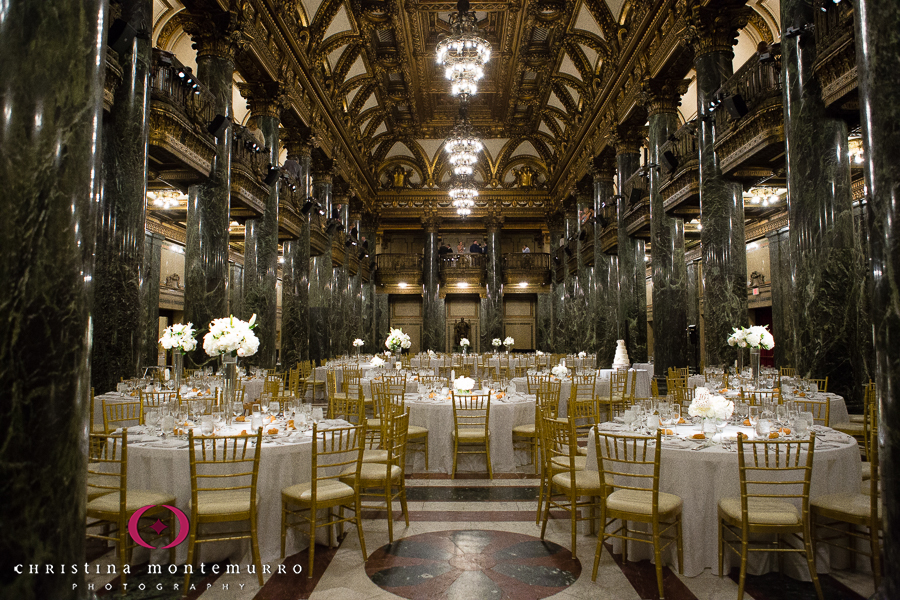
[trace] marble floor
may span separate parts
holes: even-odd
[[[306,578],[307,550],[283,559],[284,573],[267,574],[262,589],[253,574],[210,574],[193,576],[194,589],[182,594],[183,576],[146,574],[146,568],[138,565],[128,579],[128,593],[123,596],[117,578],[95,574],[87,577],[99,597],[164,600],[184,597],[207,600],[385,600],[391,598],[439,598],[478,600],[484,598],[625,600],[658,598],[654,566],[648,562],[622,562],[621,556],[603,552],[596,583],[590,581],[597,536],[579,534],[576,559],[571,558],[569,521],[563,513],[549,523],[545,544],[540,541],[540,526],[535,524],[537,480],[526,474],[507,474],[490,481],[479,474],[461,474],[455,481],[443,476],[410,475],[407,480],[410,526],[406,528],[399,511],[395,514],[395,543],[388,544],[386,512],[368,511],[363,527],[369,558],[363,562],[355,529],[348,533],[337,548],[316,546],[314,578]],[[665,572],[666,597],[673,600],[734,600],[737,596],[737,570],[722,579],[710,571],[689,579],[667,568]],[[747,579],[747,600],[815,599],[812,585],[775,573]],[[827,600],[863,600],[875,592],[871,576],[863,573],[838,572],[820,577]],[[89,545],[90,570],[104,572],[106,564],[115,560],[112,551]],[[294,565],[303,566],[303,575],[292,575]]]

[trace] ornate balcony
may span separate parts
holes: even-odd
[[[594,232],[596,225],[590,222],[582,224],[581,228],[581,232],[580,236],[581,240],[580,249],[582,261],[585,266],[592,267],[594,264],[594,249],[595,243],[594,236]]]
[[[184,68],[172,54],[154,49],[150,78],[150,93],[149,138],[150,170],[158,174],[159,179],[172,183],[176,183],[183,187],[202,180],[208,177],[216,152],[215,138],[205,129],[215,116],[213,95],[199,83],[196,89],[186,83],[179,73],[185,73]]]
[[[559,284],[565,282],[566,267],[565,269],[566,261],[565,246],[563,246],[558,248],[551,254],[553,282]]]
[[[503,255],[502,262],[503,283],[506,287],[504,292],[534,292],[535,289],[550,283],[550,253],[513,253]]]
[[[748,185],[753,185],[763,178],[770,178],[784,169],[784,120],[782,94],[782,69],[780,56],[773,56],[769,61],[760,62],[758,55],[754,55],[718,90],[717,96],[727,99],[716,110],[714,116],[717,135],[716,148],[723,173]],[[726,108],[726,104],[733,104],[737,113],[745,113],[738,117]]]
[[[303,200],[298,190],[293,191],[287,186],[283,182],[279,189],[279,239],[283,240],[290,239],[295,239],[299,237],[304,225],[305,218],[301,215],[299,210],[302,205]]]
[[[440,272],[442,288],[442,295],[448,291],[469,292],[481,292],[485,282],[486,258],[485,254],[474,254],[464,253],[458,254],[446,255],[440,259]]]
[[[671,139],[660,148],[661,157],[670,156],[669,160],[673,159],[670,171],[664,161],[660,171],[660,194],[667,212],[688,221],[700,215],[700,187],[699,178],[700,174],[698,144],[696,134],[696,124],[687,123],[674,133]]]
[[[343,267],[347,250],[345,246],[345,236],[344,232],[336,232],[332,234],[331,245],[332,267],[337,268]]]
[[[596,216],[596,227],[600,229],[600,241],[601,251],[606,254],[613,255],[617,255],[618,233],[617,207],[614,202],[601,208],[599,212]]]
[[[311,215],[310,234],[310,253],[311,257],[318,257],[330,252],[330,241],[328,236],[325,232],[322,220],[318,215]]]
[[[650,238],[650,212],[649,189],[649,179],[643,170],[639,170],[626,180],[622,187],[622,194],[624,198],[625,224],[627,233],[632,236]]]
[[[262,181],[268,173],[269,160],[266,152],[253,150],[251,144],[256,141],[245,128],[233,123],[232,128],[233,140],[231,158],[231,206],[232,216],[250,218],[263,214],[265,207],[265,203],[270,191],[269,186]]]
[[[421,294],[422,276],[422,256],[417,254],[377,254],[376,259],[377,268],[376,275],[376,282],[380,285],[387,287],[390,293]]]
[[[857,89],[858,81],[855,42],[854,13],[852,3],[835,4],[832,0],[819,0],[814,15],[814,34],[817,57],[812,69],[821,83],[823,97],[826,106],[849,112],[848,117],[854,120],[858,118],[859,107]]]

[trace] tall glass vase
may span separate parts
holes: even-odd
[[[232,406],[235,400],[235,394],[237,387],[237,357],[230,354],[222,354],[222,361],[224,385],[223,391],[222,401],[225,406]]]
[[[760,348],[750,348],[750,358],[751,380],[753,389],[759,389],[760,359]]]
[[[743,348],[737,346],[737,359],[736,374],[738,377],[742,377],[743,369]]]
[[[174,378],[176,391],[180,390],[182,385],[183,375],[184,354],[180,349],[176,349],[173,355]]]

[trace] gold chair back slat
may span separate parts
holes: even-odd
[[[104,430],[108,433],[120,427],[139,425],[143,423],[143,406],[140,400],[132,402],[109,402],[104,398],[103,403]]]

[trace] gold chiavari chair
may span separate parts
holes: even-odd
[[[192,565],[198,544],[243,539],[250,539],[252,560],[255,566],[260,586],[264,584],[258,543],[257,520],[259,497],[257,490],[260,454],[262,443],[262,427],[253,435],[215,436],[196,438],[193,429],[189,430],[189,449],[191,484],[191,518],[187,560],[186,564]],[[249,529],[224,532],[219,529],[215,532],[201,533],[200,528],[205,524],[249,521]],[[189,589],[190,570],[186,570],[184,589]]]
[[[879,534],[883,527],[877,430],[877,413],[874,403],[867,408],[871,425],[869,448],[870,478],[864,483],[860,493],[840,494],[831,494],[818,497],[810,501],[811,517],[811,530],[814,537],[814,549],[820,542],[850,551],[855,565],[855,554],[859,552],[853,540],[858,539],[869,542],[869,553],[861,552],[870,558],[875,587],[879,589],[881,581],[881,547]],[[837,543],[847,537],[846,544]],[[825,529],[824,533],[820,534],[819,529]],[[858,528],[866,528],[862,533]]]
[[[764,403],[770,403],[781,404],[782,401],[780,389],[766,390],[745,390],[741,387],[740,397],[743,402],[754,406],[762,405]]]
[[[439,365],[438,368],[438,376],[449,381],[453,372],[454,374],[454,367],[450,365]]]
[[[86,521],[87,537],[115,543],[121,584],[126,582],[125,565],[130,563],[132,549],[138,546],[129,534],[129,522],[134,514],[143,507],[154,506],[144,512],[138,521],[138,529],[143,540],[150,541],[164,537],[170,542],[174,541],[175,534],[174,513],[162,505],[174,506],[177,498],[167,492],[129,489],[127,477],[128,467],[127,440],[127,429],[120,434],[90,434],[90,454],[87,472],[87,490]],[[158,518],[169,522],[165,536],[156,533],[151,526]],[[170,563],[175,563],[175,551],[172,547],[169,554]],[[96,528],[101,530],[97,533],[91,533]]]
[[[790,378],[794,378],[796,375],[796,369],[791,367],[780,367],[776,381],[778,389],[782,384],[782,378],[786,377]]]
[[[586,444],[590,431],[600,420],[600,400],[596,393],[596,374],[573,377],[570,396],[567,409],[568,419],[573,422],[578,441],[577,449],[579,454],[586,455]]]
[[[176,391],[150,392],[140,391],[140,399],[142,407],[142,423],[144,412],[151,408],[155,410],[161,408],[169,402],[180,402],[180,394]]]
[[[526,382],[528,394],[536,394],[541,384],[550,380],[550,374],[528,374],[526,377]]]
[[[543,406],[548,405],[552,407],[553,418],[555,418],[558,412],[559,396],[562,382],[546,379],[537,387],[536,394],[534,419],[533,423],[514,427],[512,433],[514,446],[518,438],[524,439],[529,445],[533,464],[537,470],[541,468],[538,459],[538,448],[540,440],[538,430]]]
[[[394,414],[394,410],[390,410],[384,416],[385,424],[383,442],[388,455],[387,460],[382,463],[363,463],[359,471],[355,471],[355,466],[345,469],[339,481],[356,489],[360,497],[372,498],[384,502],[384,508],[387,512],[389,541],[393,543],[393,500],[399,499],[407,527],[410,527],[405,484],[405,471],[409,412]],[[380,503],[374,506],[362,504],[362,508],[381,509]],[[358,475],[358,481],[354,480]]]
[[[354,522],[357,527],[363,560],[367,560],[367,555],[361,519],[360,476],[362,467],[366,425],[362,425],[319,431],[314,423],[312,439],[311,481],[286,487],[282,491],[281,556],[285,556],[286,536],[287,530],[307,527],[310,542],[309,551],[308,578],[312,578],[314,569],[315,531],[317,527],[327,527],[329,546],[333,546],[333,525]],[[322,522],[317,514],[318,509],[327,509],[327,513]],[[353,511],[353,516],[344,517],[344,508]],[[339,506],[339,511],[336,516],[332,510]]]
[[[804,554],[818,598],[822,600],[823,596],[816,570],[810,525],[809,492],[815,445],[815,433],[811,431],[809,440],[794,441],[764,440],[744,441],[743,436],[738,436],[738,459],[741,496],[721,498],[718,505],[719,531],[719,576],[723,577],[724,553],[726,547],[740,557],[738,600],[743,598],[749,552],[772,551],[781,553],[794,552]],[[781,535],[791,535],[800,542],[800,547],[781,542]],[[760,534],[777,535],[776,542],[758,541]]]
[[[809,412],[813,414],[814,424],[830,427],[830,403],[828,399],[823,400],[795,399],[794,404],[799,412]]]
[[[655,437],[611,433],[598,431],[595,440],[595,445],[599,475],[606,485],[605,499],[601,506],[601,521],[592,575],[595,582],[604,543],[610,538],[622,539],[626,549],[628,541],[652,544],[659,596],[664,597],[662,552],[675,542],[680,574],[683,574],[682,519],[683,500],[679,496],[659,491],[661,439],[661,431],[657,430]],[[650,531],[635,530],[628,527],[630,521],[650,524]],[[622,523],[617,529],[610,529],[616,519]],[[655,447],[650,446],[655,440]]]
[[[384,428],[386,421],[385,414],[390,405],[390,387],[384,380],[373,380],[371,384],[373,416],[364,418],[366,426],[366,436],[363,462],[373,462],[382,463],[389,459],[387,451],[383,448]]]
[[[387,374],[382,377],[382,381],[388,388],[388,393],[405,393],[406,389],[407,378],[406,374]]]
[[[534,367],[527,365],[523,364],[519,364],[515,366],[514,377],[518,378],[522,378],[527,377],[527,371]]]
[[[262,393],[267,393],[275,395],[280,394],[283,388],[283,382],[281,377],[276,375],[266,375],[264,380]]]
[[[424,427],[407,424],[407,431],[405,444],[412,444],[423,450],[425,462],[425,469],[428,470],[429,466],[429,430]],[[388,394],[387,406],[392,410],[387,411],[390,415],[401,414],[407,411],[405,403],[405,392],[399,392],[393,391]]]
[[[425,375],[423,376],[419,376],[419,383],[426,385],[435,384],[439,384],[443,386],[448,386],[448,379],[439,376],[433,375]]]
[[[608,396],[599,399],[599,408],[606,410],[609,421],[616,415],[624,412],[625,396],[627,392],[628,383],[627,379],[628,375],[628,371],[617,371],[610,373],[609,386],[609,392]]]
[[[571,521],[571,550],[573,558],[576,558],[577,538],[577,521],[589,519],[593,530],[596,509],[600,506],[605,487],[598,472],[578,467],[577,462],[580,457],[577,452],[577,440],[574,422],[570,419],[566,420],[542,417],[541,428],[544,446],[551,465],[555,465],[551,471],[550,483],[544,511],[541,539],[544,539],[551,509],[559,509],[568,511]],[[555,496],[553,490],[560,490]],[[580,497],[588,499],[579,501]]]
[[[490,432],[489,428],[490,412],[490,394],[472,394],[458,395],[452,390],[452,405],[454,421],[454,429],[453,433],[454,451],[452,475],[455,478],[459,454],[485,454],[489,478],[493,479],[492,465],[490,454]],[[461,447],[466,448],[475,445],[484,445],[484,451],[478,450],[460,450]]]
[[[349,384],[346,394],[339,399],[335,406],[335,410],[331,418],[341,418],[352,424],[361,424],[366,422],[365,411],[365,404],[364,391],[361,384],[357,383]]]
[[[132,402],[109,401],[103,399],[103,403],[104,429],[107,434],[120,427],[126,427],[139,425],[143,423],[143,406],[140,400]]]
[[[345,402],[347,398],[347,394],[344,390],[342,385],[340,390],[338,389],[336,373],[333,369],[326,370],[326,377],[328,401],[328,414],[330,419],[335,418],[334,416],[339,406]]]
[[[539,488],[539,496],[536,517],[536,524],[540,523],[543,501],[545,497],[549,497],[550,491],[550,479],[555,470],[548,464],[551,459],[544,447],[541,426],[543,416],[554,419],[558,418],[561,387],[561,381],[552,381],[548,379],[539,386],[536,396],[534,429],[535,433],[533,442],[536,449],[536,468],[540,474],[541,482]]]
[[[659,397],[659,393],[658,380],[654,377],[651,381],[651,396],[654,397]]]
[[[817,387],[817,391],[821,393],[827,393],[828,383],[828,376],[823,379],[817,379],[813,378],[806,380],[811,384],[815,384]]]

